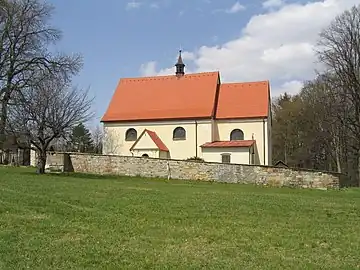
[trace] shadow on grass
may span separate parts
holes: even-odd
[[[65,179],[68,178],[90,180],[112,180],[140,181],[146,184],[150,184],[158,182],[177,184],[193,186],[203,186],[201,185],[207,186],[215,183],[211,181],[189,180],[170,179],[170,180],[164,178],[150,177],[130,176],[122,175],[100,174],[83,173],[75,172],[49,172],[41,175],[37,173],[35,167],[33,170],[21,171],[18,172],[19,174],[28,176],[37,177],[35,176],[41,177],[45,177]],[[228,184],[226,183],[216,183],[218,184]]]
[[[134,180],[146,182],[151,184],[151,181],[171,182],[175,182],[180,181],[178,180],[172,179],[169,181],[167,179],[163,178],[132,176],[121,175],[101,174],[82,173],[76,172],[48,172],[42,175],[37,173],[35,168],[34,170],[20,171],[17,173],[28,176],[32,176],[56,178],[63,178],[61,179],[68,178],[90,180],[125,180],[129,181]],[[185,183],[193,184],[197,181],[185,180],[180,180]]]
[[[31,176],[53,177],[65,178],[69,178],[69,177],[73,178],[86,179],[118,179],[129,178],[129,177],[118,175],[103,175],[97,174],[77,173],[64,173],[60,172],[60,173],[53,172],[42,174],[42,175],[37,173],[35,168],[33,171],[25,171],[19,172],[19,174]]]

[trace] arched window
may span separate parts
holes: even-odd
[[[136,141],[137,139],[137,131],[135,129],[131,128],[126,131],[125,140],[128,141]]]
[[[185,140],[186,138],[186,133],[185,129],[181,127],[178,127],[174,129],[173,134],[173,140]]]
[[[142,157],[149,157],[149,155],[145,153],[145,154],[142,155]]]
[[[231,133],[230,135],[230,139],[231,141],[236,140],[244,140],[244,134],[242,130],[238,129],[234,129]]]

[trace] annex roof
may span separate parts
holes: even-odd
[[[145,129],[134,143],[130,149],[130,150],[134,149],[134,148],[136,145],[141,139],[145,133],[147,133],[151,139],[155,144],[160,151],[170,152],[169,151],[169,150],[165,144],[163,142],[158,136],[156,133],[156,132]]]
[[[254,140],[236,140],[232,141],[222,141],[208,142],[200,146],[203,148],[219,148],[238,147],[249,147],[255,144],[256,141]]]

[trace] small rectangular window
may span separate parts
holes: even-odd
[[[222,163],[230,163],[231,161],[230,154],[222,154]]]

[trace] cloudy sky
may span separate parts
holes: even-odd
[[[75,81],[80,87],[90,87],[91,93],[95,95],[96,101],[95,107],[98,121],[105,111],[119,79],[123,77],[133,77],[163,74],[173,74],[178,50],[183,49],[187,73],[219,70],[223,82],[270,80],[273,97],[285,91],[293,93],[299,90],[302,81],[313,77],[314,71],[317,66],[314,51],[319,32],[330,23],[335,16],[356,4],[360,4],[360,0],[183,0],[102,0],[49,0],[56,8],[53,23],[63,31],[64,38],[55,48],[67,52],[79,52],[83,54],[85,65],[80,75]]]

